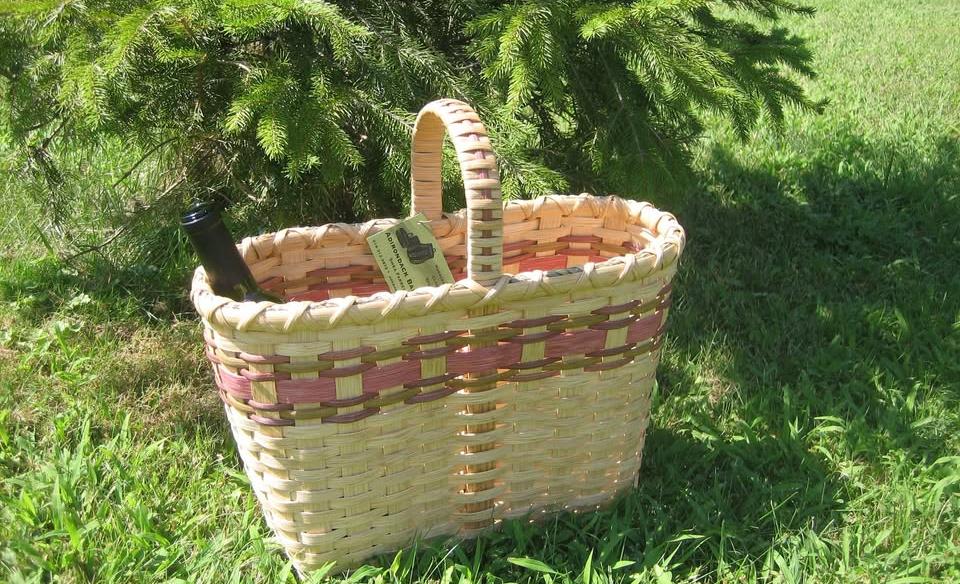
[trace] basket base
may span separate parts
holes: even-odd
[[[356,503],[348,514],[341,484],[360,483],[342,476],[343,472],[300,468],[305,458],[329,469],[338,457],[328,449],[329,457],[312,458],[314,445],[324,452],[323,443],[352,444],[355,457],[375,449],[375,459],[383,461],[384,430],[389,437],[391,426],[377,426],[379,416],[370,417],[345,434],[339,434],[340,425],[329,425],[327,438],[273,439],[262,434],[266,430],[229,405],[225,407],[247,472],[268,523],[301,576],[322,569],[333,560],[331,575],[352,569],[373,559],[408,547],[414,542],[443,542],[468,540],[500,527],[505,520],[538,522],[564,512],[581,513],[606,508],[637,484],[657,360],[650,360],[595,374],[592,384],[571,378],[534,389],[517,383],[497,387],[509,405],[499,409],[502,444],[497,469],[513,472],[495,483],[502,494],[489,514],[491,524],[474,530],[457,523],[456,490],[459,479],[452,459],[461,455],[455,440],[422,456],[408,455],[398,447],[395,462],[366,462],[376,467],[379,482],[372,472],[356,490],[369,494],[360,504],[369,506],[364,514]],[[579,437],[530,442],[524,430],[534,418],[539,432],[546,430],[555,437],[571,429],[565,409],[547,407],[542,394],[559,395],[564,405],[593,422]],[[399,427],[437,415],[456,415],[458,408],[433,402],[391,411]],[[429,474],[427,462],[441,451],[449,451],[446,465],[432,465],[445,472]],[[607,386],[624,388],[617,400],[604,400]],[[374,437],[363,444],[356,442],[367,433]],[[386,471],[393,467],[408,469],[391,475]],[[568,443],[582,446],[577,449],[556,447]],[[439,423],[438,428],[456,428],[450,423]],[[289,488],[280,500],[278,489]]]

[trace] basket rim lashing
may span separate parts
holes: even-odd
[[[346,296],[320,300],[294,300],[282,304],[241,302],[217,295],[210,287],[202,266],[194,273],[192,299],[199,313],[214,328],[270,332],[333,328],[344,324],[367,325],[391,317],[422,314],[430,310],[461,310],[480,307],[493,302],[508,302],[640,280],[676,261],[685,246],[685,232],[672,214],[659,211],[651,203],[582,194],[578,195],[548,195],[534,200],[512,201],[504,205],[504,217],[520,213],[525,217],[537,214],[539,205],[556,204],[573,215],[588,209],[593,217],[602,218],[609,212],[622,213],[625,205],[632,225],[652,225],[658,237],[634,253],[613,257],[601,263],[587,262],[583,266],[502,275],[489,287],[467,278],[438,287],[425,286],[411,291],[377,292],[367,296]],[[359,224],[329,224],[319,227],[288,228],[274,233],[244,239],[239,246],[245,261],[252,263],[270,257],[274,249],[308,247],[334,232],[350,242],[365,242],[368,236],[396,224],[398,220],[378,219]],[[453,232],[466,221],[464,209],[430,222],[431,229],[439,235]],[[646,221],[640,221],[645,214],[651,218]],[[249,310],[256,303],[255,313]]]
[[[390,293],[366,242],[369,236],[398,223],[395,219],[286,229],[242,240],[238,249],[263,288],[289,297],[288,303],[239,302],[214,294],[201,267],[194,274],[191,297],[204,322],[206,351],[244,466],[269,524],[299,570],[311,570],[335,559],[340,569],[409,544],[413,536],[473,536],[508,518],[539,511],[596,506],[636,483],[650,410],[650,399],[670,305],[671,283],[686,234],[674,217],[644,202],[588,195],[549,195],[533,200],[502,202],[496,159],[483,125],[468,104],[442,99],[424,107],[414,125],[411,171],[412,216],[422,212],[457,282]],[[443,141],[448,133],[454,146],[466,193],[466,210],[442,213],[441,170]]]
[[[439,236],[467,229],[468,277],[442,286],[315,300],[297,300],[281,304],[240,302],[215,294],[209,286],[202,267],[197,268],[192,285],[192,299],[199,313],[214,328],[269,332],[332,328],[342,324],[371,324],[388,317],[415,316],[429,311],[475,309],[485,305],[592,288],[600,288],[641,279],[675,261],[683,250],[686,233],[672,214],[657,210],[652,204],[612,196],[572,195],[549,195],[532,200],[501,202],[495,159],[481,122],[470,107],[456,100],[438,100],[423,108],[415,125],[411,181],[413,200],[411,214],[424,213]],[[627,216],[627,224],[644,225],[657,235],[634,253],[614,257],[600,263],[588,262],[581,267],[502,274],[504,219],[539,215],[544,205],[557,205],[564,215],[584,215],[599,218]],[[396,220],[379,219],[359,224],[332,223],[319,227],[291,228],[242,240],[240,250],[248,264],[268,258],[276,250],[317,247],[327,236],[363,244],[368,236],[395,224]],[[440,148],[444,128],[461,128],[450,133],[460,161],[469,208],[452,213],[441,213]],[[503,213],[492,213],[494,203]],[[476,236],[477,226],[484,237]],[[482,212],[488,219],[477,219]],[[481,151],[483,158],[473,156]]]

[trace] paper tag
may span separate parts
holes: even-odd
[[[391,291],[410,290],[425,286],[439,286],[446,283],[453,283],[454,279],[438,243],[430,228],[429,223],[422,214],[417,214],[392,227],[367,237],[367,242]]]

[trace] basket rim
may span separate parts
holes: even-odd
[[[239,301],[217,295],[209,286],[202,266],[195,269],[190,295],[193,304],[205,323],[217,330],[284,332],[334,328],[343,324],[368,325],[390,317],[417,317],[436,311],[468,310],[495,303],[568,293],[577,289],[603,288],[643,279],[674,264],[680,256],[685,245],[685,231],[673,215],[659,210],[650,203],[630,200],[614,196],[596,196],[584,193],[579,195],[548,195],[535,199],[504,202],[505,213],[518,208],[527,216],[534,213],[536,207],[551,203],[559,204],[569,216],[587,206],[598,219],[610,212],[625,214],[628,224],[640,224],[640,214],[654,212],[657,237],[635,253],[612,257],[603,262],[587,262],[583,266],[505,274],[492,286],[486,287],[468,278],[436,287],[426,286],[414,290],[382,291],[366,296],[346,296],[317,301],[300,300],[283,303]],[[292,233],[316,233],[332,226],[352,228],[363,238],[399,221],[395,219],[377,219],[359,224],[327,224],[315,227],[293,228],[246,238],[238,245],[246,261],[258,259],[257,243],[267,240],[282,241]],[[466,209],[445,213],[444,218],[451,226],[466,221]]]

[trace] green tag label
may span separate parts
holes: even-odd
[[[367,241],[372,253],[380,268],[391,291],[410,290],[425,286],[439,286],[446,283],[453,283],[454,279],[438,243],[430,228],[429,223],[421,213],[402,221],[397,225],[368,237]]]

